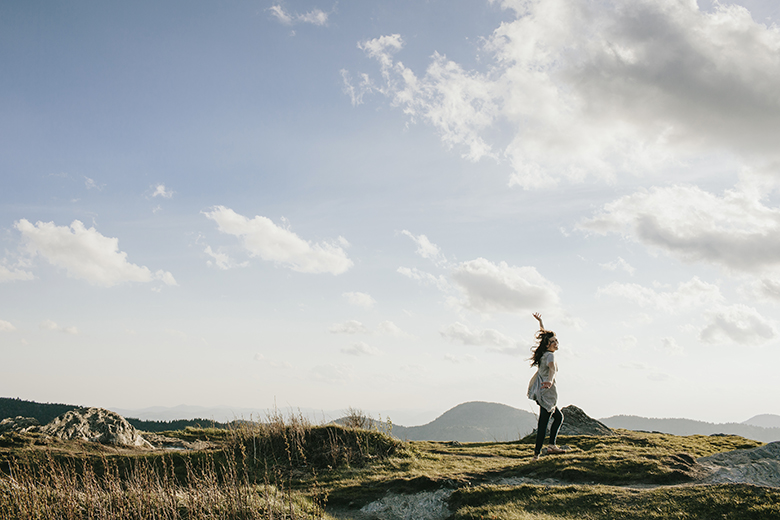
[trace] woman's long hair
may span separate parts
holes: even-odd
[[[535,336],[538,341],[538,345],[532,349],[533,354],[531,358],[532,363],[531,364],[532,367],[540,365],[542,357],[547,350],[548,345],[551,339],[555,337],[555,332],[548,330],[540,330]]]

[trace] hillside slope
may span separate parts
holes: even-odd
[[[629,415],[618,415],[599,420],[611,428],[619,428],[640,431],[653,431],[682,436],[689,435],[701,435],[724,434],[738,435],[746,438],[764,442],[780,441],[780,428],[769,428],[741,423],[711,423],[687,419],[671,418],[648,418]]]
[[[449,410],[433,421],[424,425],[411,427],[393,426],[392,434],[400,439],[413,440],[475,442],[509,441],[519,439],[532,431],[537,422],[536,415],[504,404],[475,401],[463,403]]]

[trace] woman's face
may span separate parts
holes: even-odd
[[[558,342],[557,338],[553,337],[549,341],[547,345],[547,350],[551,352],[554,352],[558,350]]]

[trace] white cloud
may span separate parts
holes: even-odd
[[[700,340],[711,343],[725,342],[729,340],[744,345],[749,345],[763,343],[776,338],[778,334],[774,323],[761,316],[756,309],[740,304],[722,308],[708,314],[709,322],[700,332]]]
[[[93,189],[102,190],[104,186],[105,185],[98,185],[94,180],[90,178],[85,176],[84,178],[85,180],[85,186],[87,190]]]
[[[358,306],[366,308],[371,308],[376,302],[373,297],[368,294],[360,292],[346,292],[341,295],[352,305]]]
[[[510,266],[505,262],[495,264],[483,258],[461,263],[454,270],[451,277],[462,290],[466,299],[460,303],[465,307],[481,313],[496,312],[522,312],[553,307],[557,305],[559,288],[539,274],[534,267],[518,267]]]
[[[139,266],[128,262],[126,253],[118,250],[118,239],[103,236],[93,227],[87,229],[81,221],[74,220],[71,226],[57,226],[52,222],[38,222],[34,225],[25,219],[15,222],[15,228],[21,232],[27,251],[33,255],[40,255],[54,266],[65,269],[69,277],[85,280],[94,285],[109,287],[125,282],[148,282],[159,280],[168,285],[177,285],[171,273],[160,270],[153,273],[145,266]]]
[[[254,360],[260,362],[269,366],[272,368],[281,369],[290,369],[294,367],[288,362],[281,362],[268,359],[261,353],[256,353],[253,357]]]
[[[445,354],[443,359],[448,362],[455,364],[467,363],[472,364],[479,363],[479,360],[476,356],[468,354],[462,356],[458,356],[451,354]]]
[[[168,199],[172,198],[174,192],[166,188],[164,184],[159,184],[153,187],[152,198],[160,196],[164,198]]]
[[[366,94],[376,90],[371,79],[366,73],[360,74],[360,83],[356,86],[352,84],[352,79],[350,73],[345,69],[341,69],[340,73],[342,77],[343,86],[342,91],[350,97],[352,106],[357,106],[364,103],[363,99]]]
[[[631,335],[625,335],[617,340],[617,346],[622,350],[631,350],[635,348],[638,344],[638,340],[635,336]]]
[[[780,300],[780,282],[772,279],[760,279],[747,284],[740,288],[740,292],[743,297],[747,299],[753,299],[775,301]]]
[[[652,288],[642,286],[638,284],[629,284],[613,283],[598,289],[597,295],[606,295],[622,297],[632,301],[643,307],[651,307],[671,313],[676,311],[714,303],[720,303],[724,299],[718,287],[702,281],[696,276],[687,282],[680,283],[675,291],[667,292],[659,292]]]
[[[611,262],[602,264],[599,264],[603,269],[611,271],[615,271],[619,269],[625,271],[633,276],[635,269],[622,258],[618,257],[616,261]]]
[[[353,264],[341,247],[349,244],[341,237],[335,242],[314,244],[301,238],[292,231],[276,226],[270,219],[257,215],[251,220],[223,206],[215,206],[212,211],[203,212],[206,217],[217,222],[220,231],[240,238],[245,249],[253,256],[285,265],[295,271],[306,273],[330,273],[336,275],[345,273]]]
[[[403,230],[402,233],[412,239],[418,246],[416,253],[422,257],[431,260],[437,265],[446,263],[446,259],[442,254],[439,246],[430,242],[426,235],[422,235],[416,236],[407,230]]]
[[[369,331],[361,322],[354,320],[349,320],[343,323],[334,324],[328,329],[330,333],[339,334],[345,334],[368,333]]]
[[[312,379],[332,384],[343,384],[353,380],[353,371],[349,366],[332,364],[327,364],[325,365],[319,365],[312,368],[310,373]]]
[[[459,321],[440,330],[440,334],[445,338],[463,343],[465,345],[506,347],[514,344],[515,341],[494,329],[476,330],[473,331]]]
[[[26,280],[30,280],[34,279],[33,273],[24,270],[16,267],[9,268],[4,265],[0,262],[0,283],[4,282]]]
[[[683,348],[677,344],[676,340],[672,337],[665,337],[661,339],[661,350],[666,352],[671,355],[677,356],[683,354]]]
[[[384,321],[379,324],[377,328],[377,332],[381,334],[385,334],[397,338],[401,338],[410,339],[415,337],[405,332],[391,321]]]
[[[322,26],[327,25],[329,14],[321,10],[316,8],[303,14],[292,13],[288,13],[281,5],[277,4],[267,9],[279,22],[285,25],[292,25],[298,23],[308,23],[313,25]]]
[[[753,191],[740,189],[728,190],[720,197],[691,186],[672,186],[640,191],[607,204],[599,214],[580,223],[580,229],[601,233],[617,233],[668,253],[685,261],[712,263],[732,270],[750,273],[760,273],[780,267],[780,209],[767,207]]]
[[[222,270],[226,270],[238,267],[244,267],[248,266],[248,262],[237,263],[226,254],[221,252],[214,252],[209,245],[205,247],[204,252],[213,258],[215,261],[207,260],[207,266],[215,266]]]
[[[729,151],[757,164],[780,159],[777,144],[780,130],[780,29],[753,21],[748,11],[740,6],[716,4],[711,12],[700,11],[695,1],[663,0],[504,0],[501,5],[516,12],[516,19],[498,26],[484,47],[495,56],[487,73],[471,71],[437,53],[422,77],[393,57],[404,47],[400,34],[389,35],[359,43],[366,55],[379,61],[382,85],[365,84],[364,89],[385,95],[414,121],[419,119],[435,127],[446,146],[459,146],[470,160],[503,155],[514,167],[511,182],[527,188],[554,185],[562,179],[581,180],[590,175],[610,177],[619,173],[651,171],[660,164],[707,151]],[[489,140],[502,128],[510,128],[508,143]],[[499,145],[504,149],[500,154],[492,150]]]
[[[420,270],[416,268],[398,267],[397,272],[409,278],[417,281],[424,285],[431,285],[435,286],[440,290],[444,292],[448,291],[450,288],[450,284],[444,276],[437,276]]]
[[[41,329],[46,330],[56,331],[74,335],[79,333],[77,327],[73,326],[63,327],[65,326],[60,326],[55,322],[51,320],[46,320],[43,322],[41,322],[40,327]]]
[[[9,322],[4,320],[0,320],[0,332],[12,332],[16,330],[15,326]]]
[[[342,348],[341,352],[348,355],[357,356],[377,356],[381,354],[379,350],[363,342],[358,342],[349,347]]]

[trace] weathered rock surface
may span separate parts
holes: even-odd
[[[611,436],[616,435],[613,430],[601,422],[588,416],[583,410],[573,405],[570,405],[560,409],[564,415],[564,420],[559,433],[562,435],[582,435]]]
[[[616,435],[613,430],[599,421],[590,417],[581,409],[574,405],[570,405],[560,409],[564,416],[564,420],[559,431],[559,435],[580,435],[611,436]],[[552,422],[552,418],[548,424],[548,434]],[[536,435],[536,429],[533,430],[532,435]]]
[[[0,434],[8,432],[21,433],[33,433],[40,430],[40,424],[38,420],[32,417],[26,417],[18,416],[14,418],[7,418],[0,422]]]
[[[748,483],[758,485],[774,487],[780,487],[780,442],[773,442],[756,448],[719,453],[711,456],[700,458],[696,461],[711,473],[702,482],[711,483]]]
[[[77,439],[111,445],[141,447],[151,447],[150,443],[145,440],[132,425],[127,422],[123,417],[111,411],[99,408],[79,408],[68,412],[58,417],[40,429],[42,433],[57,437],[66,440]]]
[[[214,443],[206,441],[198,440],[190,442],[177,438],[165,436],[153,433],[142,432],[140,435],[151,444],[151,446],[158,449],[179,450],[200,450],[217,446]]]
[[[452,515],[447,505],[447,501],[453,493],[452,489],[443,488],[433,491],[425,491],[408,494],[402,494],[390,492],[383,497],[366,505],[359,510],[343,511],[328,511],[337,518],[360,520],[444,520]]]

